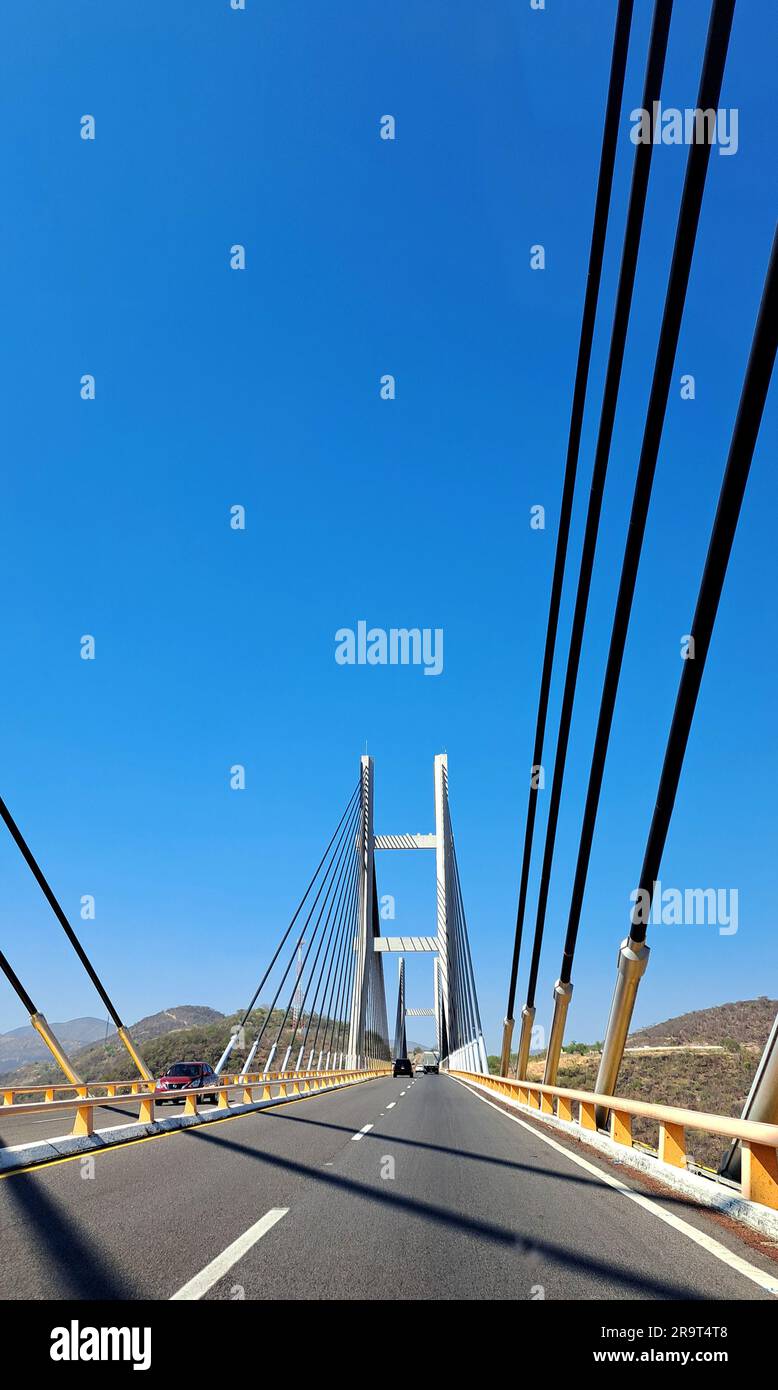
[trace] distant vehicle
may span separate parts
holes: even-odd
[[[430,1073],[439,1074],[439,1062],[435,1053],[428,1051],[423,1054],[421,1059],[422,1065],[422,1069],[425,1074]]]
[[[393,1077],[404,1076],[413,1076],[413,1068],[411,1062],[408,1058],[398,1058],[394,1060],[393,1069]]]
[[[425,1069],[423,1065],[419,1063],[415,1066],[414,1071],[416,1075],[423,1075]]]
[[[176,1104],[181,1103],[171,1093],[185,1089],[195,1088],[202,1089],[219,1084],[219,1078],[210,1065],[203,1062],[180,1062],[172,1065],[155,1084],[155,1096],[158,1104],[162,1104],[166,1100]],[[210,1096],[211,1102],[215,1104],[218,1100],[215,1090]]]

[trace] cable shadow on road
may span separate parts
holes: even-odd
[[[387,1143],[430,1151],[520,1173],[529,1173],[588,1188],[602,1187],[602,1181],[593,1175],[559,1172],[544,1166],[519,1162],[472,1151],[458,1149],[428,1141],[399,1136],[374,1128],[371,1138],[384,1138]],[[262,1121],[269,1120],[283,1121],[327,1129],[352,1135],[353,1125],[342,1125],[327,1121],[313,1120],[302,1114],[285,1113],[269,1108],[259,1113]],[[647,1192],[654,1200],[684,1208],[691,1212],[699,1213],[700,1208],[694,1201],[682,1195],[662,1191],[661,1195]],[[635,1180],[639,1183],[640,1174],[634,1173]]]
[[[445,1207],[422,1201],[290,1159],[257,1151],[246,1145],[216,1134],[210,1134],[203,1128],[191,1128],[185,1132],[192,1139],[226,1148],[274,1168],[311,1180],[332,1191],[338,1190],[398,1212],[406,1212],[421,1219],[478,1237],[504,1248],[513,1248],[527,1255],[534,1254],[551,1260],[569,1270],[574,1270],[620,1284],[641,1296],[658,1299],[704,1301],[703,1297],[691,1287],[626,1270],[590,1256],[579,1256],[561,1246],[527,1237],[507,1227],[474,1219]]]
[[[45,1256],[57,1268],[56,1298],[65,1298],[118,1300],[131,1297],[118,1271],[104,1252],[100,1252],[79,1228],[77,1217],[66,1215],[59,1204],[50,1198],[37,1178],[37,1172],[13,1173],[12,1180],[2,1183],[2,1191],[32,1227],[36,1247],[44,1247]],[[4,1251],[3,1264],[7,1268],[8,1256]],[[0,1135],[0,1146],[4,1142]]]

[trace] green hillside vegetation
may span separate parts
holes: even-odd
[[[628,1046],[716,1045],[734,1041],[740,1045],[751,1043],[763,1049],[778,1011],[778,1001],[762,996],[756,999],[734,1002],[685,1014],[635,1032],[628,1038]]]
[[[219,1015],[216,1011],[196,1006],[184,1006],[166,1012],[168,1019],[180,1020],[161,1032],[163,1015],[155,1015],[130,1027],[131,1037],[139,1044],[144,1060],[155,1076],[162,1075],[172,1063],[182,1060],[204,1061],[215,1067],[231,1035],[232,1026],[240,1023],[241,1014]],[[91,1045],[72,1054],[71,1059],[77,1071],[87,1081],[133,1080],[134,1072],[128,1053],[119,1039],[114,1035],[103,1043]],[[61,1082],[64,1078],[56,1065],[44,1062],[27,1065],[0,1079],[16,1087]],[[267,1017],[267,1008],[259,1008],[250,1014],[245,1026],[245,1048],[233,1048],[228,1067],[237,1071]],[[274,1010],[252,1065],[252,1071],[262,1069],[284,1016],[283,1010]],[[293,1043],[295,1061],[308,1024],[306,1015],[295,1037],[293,1022],[287,1021],[273,1063],[274,1069],[281,1066],[287,1046]],[[338,1050],[346,1048],[345,1027],[321,1019],[317,1052],[327,1037],[333,1036]],[[183,1016],[200,1013],[204,1020],[188,1027],[179,1026]],[[319,1018],[314,1015],[306,1051],[312,1046]]]

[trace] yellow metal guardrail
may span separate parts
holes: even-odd
[[[147,1088],[142,1081],[101,1083],[92,1083],[88,1086],[64,1085],[53,1087],[16,1088],[18,1094],[27,1094],[33,1091],[72,1091],[77,1093],[69,1098],[28,1102],[6,1101],[1,1109],[9,1108],[14,1114],[53,1113],[76,1111],[72,1136],[85,1136],[94,1133],[94,1109],[101,1107],[109,1096],[118,1105],[139,1103],[138,1121],[150,1124],[155,1118],[155,1104],[163,1100],[184,1101],[184,1115],[196,1115],[205,1095],[217,1095],[217,1110],[228,1111],[231,1107],[229,1097],[236,1089],[242,1092],[240,1104],[252,1104],[259,1100],[275,1100],[313,1094],[339,1086],[369,1080],[389,1073],[389,1067],[383,1069],[347,1070],[343,1071],[236,1075],[233,1080],[226,1079],[217,1086],[208,1086],[163,1093]],[[86,1092],[97,1088],[106,1089],[106,1095],[91,1095]],[[130,1087],[129,1093],[118,1095],[116,1087]]]
[[[121,1091],[129,1091],[132,1097],[150,1089],[150,1083],[140,1078],[129,1081],[98,1081],[78,1083],[70,1082],[51,1084],[0,1087],[2,1098],[0,1108],[18,1105],[17,1096],[43,1094],[47,1103],[53,1102],[61,1092],[65,1098],[88,1097],[99,1098],[120,1098]],[[342,1073],[333,1071],[327,1072],[287,1070],[283,1071],[243,1073],[239,1071],[221,1075],[221,1082],[237,1085],[247,1081],[258,1083],[269,1079],[273,1081],[337,1075]],[[371,1075],[384,1075],[388,1069],[385,1065],[368,1069]],[[160,1098],[179,1094],[165,1092]]]
[[[506,1077],[452,1070],[450,1074],[512,1099],[543,1116],[550,1115],[574,1126],[573,1105],[579,1106],[577,1128],[586,1131],[597,1131],[596,1110],[602,1108],[609,1112],[609,1131],[611,1139],[624,1147],[632,1147],[632,1119],[637,1116],[653,1120],[659,1123],[658,1157],[661,1161],[683,1169],[686,1165],[686,1131],[705,1131],[740,1141],[742,1150],[741,1187],[744,1198],[778,1210],[778,1126],[620,1097],[574,1090]]]

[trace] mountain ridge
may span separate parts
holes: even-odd
[[[689,1012],[637,1030],[628,1036],[627,1046],[725,1045],[732,1043],[764,1047],[778,1010],[778,1001],[762,996],[753,999],[736,1001]]]
[[[69,1020],[63,1024],[51,1024],[53,1031],[68,1053],[77,1071],[88,1079],[100,1079],[102,1064],[108,1069],[102,1074],[102,1079],[127,1079],[117,1071],[127,1072],[129,1058],[114,1028],[105,1036],[105,1021],[87,1020],[99,1024],[101,1033],[80,1045],[71,1026],[85,1020]],[[226,1016],[206,1005],[178,1005],[145,1017],[130,1025],[130,1034],[142,1051],[159,1039],[220,1023]],[[2,1043],[10,1034],[0,1035],[0,1078],[6,1083],[34,1085],[60,1079],[61,1073],[53,1064],[45,1044],[32,1027],[12,1031],[31,1035],[36,1044],[29,1044],[17,1065],[9,1065],[3,1054]],[[25,1036],[21,1043],[29,1042]]]

